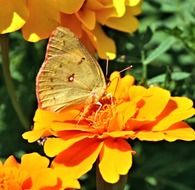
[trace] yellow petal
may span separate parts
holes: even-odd
[[[107,19],[107,20],[103,23],[107,26],[114,29],[125,32],[133,32],[138,29],[139,24],[138,20],[133,16],[132,15],[131,11],[127,6],[125,15],[119,18],[117,17],[111,17]]]
[[[126,5],[134,7],[133,6],[139,5],[138,4],[142,1],[140,0],[126,0]]]
[[[96,24],[95,30],[91,32],[86,30],[85,30],[87,33],[90,39],[96,48],[99,56],[100,58],[105,59],[109,58],[110,59],[114,59],[116,56],[116,48],[113,40],[107,36],[106,35],[103,31],[100,25]]]
[[[163,111],[167,104],[170,98],[170,94],[169,91],[165,90],[161,88],[156,87],[152,87],[148,89],[147,92],[143,98],[144,100],[144,104],[140,109],[138,115],[135,117],[144,120],[153,120]]]
[[[96,22],[95,12],[88,9],[83,9],[85,10],[81,10],[76,14],[78,19],[83,23],[86,28],[90,30],[94,30]]]
[[[104,145],[100,155],[100,159],[99,168],[101,174],[104,180],[109,183],[116,183],[119,179],[120,175],[126,175],[131,167],[132,165],[132,151],[130,146],[125,140],[121,139],[117,139],[111,140],[113,139],[109,139],[104,141]]]
[[[116,71],[114,72],[110,75],[110,83],[107,88],[106,90],[108,94],[112,94],[112,96],[115,96],[116,90],[118,86],[119,81],[121,80],[120,73]]]
[[[72,14],[77,12],[82,6],[85,0],[78,0],[74,1],[66,0],[57,0],[56,4],[57,4],[59,10],[64,13],[68,14]]]
[[[25,23],[28,17],[29,12],[28,11],[26,6],[26,2],[23,0],[0,0],[0,19],[1,17],[0,26],[0,33],[6,33],[15,31],[21,28]]]
[[[47,168],[49,164],[49,160],[45,157],[40,155],[37,153],[31,153],[29,154],[24,154],[21,159],[21,168],[30,172],[34,171],[32,170],[36,171],[38,170]]]
[[[157,123],[153,128],[154,131],[160,131],[165,130],[174,124],[178,122],[188,118],[194,115],[195,113],[195,109],[193,108],[192,107],[193,103],[190,99],[183,97],[176,97],[171,99],[175,102],[173,102],[177,107],[166,116]]]
[[[27,140],[28,140],[29,143],[35,142],[36,141],[43,136],[43,135],[46,130],[47,129],[42,128],[44,129],[36,130],[28,131],[22,134],[22,137]]]
[[[165,140],[172,142],[173,141],[177,140],[181,140],[190,141],[195,140],[195,132],[187,123],[183,122],[180,122],[171,127],[171,129],[167,129],[164,133],[165,133]]]
[[[28,5],[30,13],[28,20],[22,29],[23,35],[25,39],[29,41],[34,42],[39,41],[37,40],[48,38],[53,30],[58,26],[59,18],[59,14],[57,10],[55,4],[56,6],[55,2],[48,0],[34,0],[32,1],[28,1]]]
[[[125,13],[126,9],[125,4],[125,0],[119,0],[121,1],[117,0],[113,0],[113,5],[115,8],[117,15],[117,17],[122,17]]]
[[[163,132],[146,131],[140,131],[142,132],[138,132],[135,136],[137,136],[135,137],[142,141],[159,141],[164,140],[164,136]]]
[[[117,106],[117,112],[121,113],[123,116],[123,121],[125,125],[126,123],[135,113],[137,111],[135,102],[131,101],[126,102],[122,103]]]
[[[77,179],[75,178],[73,173],[67,172],[66,168],[61,165],[58,168],[57,166],[53,168],[53,170],[59,178],[60,179],[62,183],[61,188],[63,189],[67,189],[71,187],[72,188],[76,189],[80,189],[80,185]]]

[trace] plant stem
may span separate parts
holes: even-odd
[[[145,54],[143,50],[141,52],[141,60],[143,69],[142,70],[142,82],[145,86],[147,82],[147,76],[148,78],[147,73],[148,71],[147,64],[144,64],[145,56]]]
[[[5,82],[6,87],[13,106],[24,129],[27,130],[29,129],[29,125],[26,118],[25,118],[20,106],[17,100],[17,98],[15,92],[15,88],[10,74],[9,65],[10,61],[9,60],[9,42],[8,38],[6,34],[2,34],[4,35],[0,35],[0,42],[2,58],[2,64],[3,74]]]

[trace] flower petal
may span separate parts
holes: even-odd
[[[143,98],[144,102],[144,105],[140,108],[139,112],[136,117],[137,118],[144,120],[153,120],[163,111],[167,104],[170,98],[170,94],[169,91],[165,90],[161,88],[156,87],[152,87],[148,89],[147,92]]]
[[[73,14],[68,15],[70,14],[65,14],[61,13],[60,16],[60,24],[65,27],[69,28],[78,38],[82,37],[82,32],[83,34],[82,28],[82,24],[75,14],[71,15]]]
[[[47,168],[49,164],[49,160],[46,157],[42,156],[35,152],[35,153],[26,154],[22,156],[21,161],[21,168],[25,169],[23,170],[28,170],[29,172],[36,171],[38,170]]]
[[[74,175],[71,174],[73,173],[68,172],[68,174],[66,168],[60,165],[59,167],[54,167],[53,170],[60,179],[62,183],[61,188],[61,189],[65,189],[70,188],[80,189],[80,185],[77,179],[75,179]]]
[[[104,141],[104,145],[102,150],[100,154],[100,158],[99,169],[102,176],[105,181],[109,183],[116,183],[119,179],[120,175],[126,175],[131,167],[132,163],[132,150],[130,146],[125,140],[121,139],[108,139]],[[112,160],[111,158],[112,156]]]
[[[71,0],[57,0],[56,4],[57,4],[59,10],[64,13],[68,14],[72,14],[77,12],[82,6],[85,1],[86,0],[69,1]]]
[[[64,139],[63,137],[59,138],[47,138],[46,142],[44,144],[44,151],[47,155],[47,156],[51,157],[55,156],[61,152],[74,144],[79,141],[89,136],[88,134],[79,132],[71,131],[66,131],[68,132],[64,133]]]
[[[96,21],[95,12],[88,9],[83,9],[85,10],[81,10],[76,14],[78,19],[82,22],[85,27],[90,30],[94,30],[96,23]]]
[[[174,125],[170,127],[172,128],[166,130],[165,133],[165,140],[172,142],[173,141],[177,140],[181,140],[190,141],[195,140],[195,132],[187,123],[183,122],[180,122],[175,124]]]
[[[126,0],[126,5],[133,7],[137,5],[142,1],[140,0]]]
[[[132,15],[131,11],[127,6],[125,15],[119,18],[117,17],[111,17],[107,19],[107,20],[103,23],[107,26],[114,29],[125,32],[133,32],[138,29],[139,24],[138,20]]]
[[[38,0],[34,0],[32,1],[28,1],[28,5],[30,13],[28,20],[22,29],[23,35],[26,40],[33,42],[35,42],[41,39],[48,38],[52,31],[58,26],[59,18],[59,14],[55,6],[55,4],[53,1],[45,0],[40,1]]]
[[[76,179],[77,178],[78,178],[88,171],[92,168],[92,166],[96,160],[100,151],[102,147],[102,143],[100,140],[96,139],[84,139],[74,144],[70,147],[58,155],[56,157],[52,163],[55,168],[57,164],[58,165],[63,165],[67,171],[73,173]]]
[[[15,158],[14,159],[14,155],[13,157],[12,155],[8,157],[4,163],[4,166],[9,167],[15,167],[13,166],[18,167],[18,164]]]
[[[119,0],[121,1],[115,0],[113,0],[113,5],[115,8],[117,15],[117,17],[121,17],[125,14],[126,8],[125,4],[125,0]]]
[[[86,29],[85,30],[87,33],[90,39],[96,48],[98,53],[99,57],[103,59],[107,59],[109,56],[109,59],[114,59],[116,56],[116,48],[113,40],[107,36],[106,35],[103,31],[100,25],[96,24],[96,25],[95,29],[91,32]]]
[[[4,19],[1,19],[0,28],[0,33],[6,33],[15,31],[21,28],[25,23],[28,17],[29,13],[27,9],[26,4],[24,0],[8,0],[10,1],[4,0],[0,0],[0,18],[2,18]]]
[[[195,109],[193,108],[192,107],[193,103],[190,99],[183,97],[175,97],[171,99],[173,101],[169,102],[175,105],[175,109],[173,110],[166,116],[162,119],[154,126],[152,130],[155,131],[160,131],[165,130],[174,124],[180,121],[188,118],[194,115],[195,113]]]

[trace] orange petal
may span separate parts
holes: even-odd
[[[61,152],[65,150],[69,147],[76,143],[77,142],[87,137],[88,135],[89,134],[79,132],[71,131],[67,131],[65,137],[67,139],[57,138],[47,138],[46,142],[44,144],[44,151],[47,155],[48,156],[52,157],[55,156]]]
[[[116,56],[116,48],[113,40],[107,36],[106,35],[103,31],[100,25],[96,24],[96,26],[94,30],[92,32],[86,29],[85,30],[89,37],[92,42],[96,48],[98,53],[99,57],[103,59],[107,59],[109,56],[109,59],[114,59]]]
[[[126,139],[130,138],[133,139],[134,137],[135,132],[133,131],[112,131],[110,132],[105,132],[101,135],[103,136],[99,136],[100,140],[102,138],[103,139],[109,137],[117,138],[121,137]]]
[[[92,166],[96,160],[100,151],[102,147],[102,142],[96,139],[84,139],[74,144],[70,147],[61,153],[56,157],[52,163],[54,166],[55,168],[55,166],[60,164],[64,166],[67,171],[73,173],[75,178],[78,178],[84,174],[92,168]]]
[[[28,5],[30,13],[28,20],[22,29],[23,35],[25,39],[29,41],[34,42],[39,41],[37,40],[48,38],[53,30],[58,26],[59,18],[59,14],[55,6],[56,5],[55,2],[47,0],[41,0],[43,1],[36,0],[32,0],[34,1],[28,1]]]
[[[0,0],[0,16],[1,20],[0,27],[0,33],[6,33],[15,31],[21,28],[25,23],[28,18],[29,13],[27,9],[26,4],[24,0],[8,0],[10,1],[4,0]]]
[[[193,103],[190,99],[183,97],[174,97],[172,99],[177,106],[177,107],[166,116],[157,123],[153,128],[154,131],[160,131],[165,130],[174,124],[178,122],[188,118],[194,115],[195,113],[195,109],[193,108],[192,107]]]
[[[85,1],[85,0],[70,1],[68,0],[57,0],[56,4],[57,4],[59,10],[64,13],[68,14],[72,14],[78,12],[79,10],[79,8],[80,10],[82,6]]]
[[[127,6],[126,10],[127,8],[125,15],[119,18],[117,17],[111,17],[107,19],[107,20],[103,23],[107,26],[114,29],[125,32],[133,32],[138,29],[139,24],[138,19],[133,16],[132,15],[131,11]]]
[[[73,33],[74,31],[74,33],[79,39],[82,35],[82,28],[81,26],[82,24],[76,16],[75,14],[71,15],[73,14],[68,15],[70,14],[65,14],[61,13],[60,16],[60,24],[65,27],[69,28]]]
[[[123,119],[123,115],[120,113],[116,113],[114,117],[110,119],[109,126],[107,128],[108,132],[115,131],[121,131],[125,126]]]
[[[18,163],[14,157],[14,155],[13,157],[12,155],[8,157],[4,163],[4,166],[9,167],[15,167],[13,166],[18,167],[19,164]]]
[[[104,141],[104,145],[100,155],[100,159],[99,168],[101,174],[104,180],[109,183],[116,183],[119,179],[120,175],[126,175],[131,167],[132,165],[132,150],[130,146],[125,140],[121,139],[109,139]]]
[[[76,14],[78,19],[82,22],[85,27],[90,30],[94,30],[96,23],[96,21],[95,12],[88,9],[83,9],[81,10]]]
[[[98,0],[87,0],[85,3],[85,8],[87,8],[93,10],[98,10],[108,7],[110,7],[110,5],[106,5],[105,2],[102,2]]]
[[[53,188],[53,189],[57,189],[55,188],[54,187],[57,185],[58,181],[57,177],[51,168],[47,168],[43,170],[37,170],[37,173],[34,174],[32,178],[32,185],[33,185],[31,189],[32,190],[45,189],[49,189],[53,187]],[[38,163],[34,163],[35,166]],[[39,162],[38,160],[37,162]]]
[[[40,109],[37,109],[34,117],[34,122],[46,123],[44,122],[48,123],[52,121],[59,121],[59,122],[61,121],[72,120],[76,118],[80,113],[80,111],[78,110],[71,109],[66,111],[58,112],[52,112]]]

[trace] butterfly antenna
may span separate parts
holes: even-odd
[[[130,70],[134,67],[131,65],[127,67],[120,71],[118,72],[121,73],[125,71]]]
[[[107,56],[106,63],[106,78],[108,78],[108,74],[109,64],[109,56]]]

